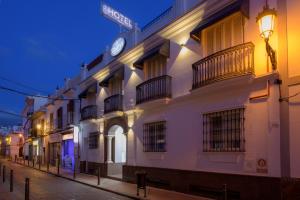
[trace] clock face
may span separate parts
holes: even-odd
[[[116,40],[115,41],[112,46],[111,51],[111,56],[116,56],[120,54],[124,48],[126,43],[125,38],[121,37]]]

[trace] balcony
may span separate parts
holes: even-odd
[[[163,75],[165,76],[156,77],[149,80],[141,84],[136,87],[136,104],[141,104],[146,102],[164,98],[171,98],[172,94],[172,77],[171,77],[167,75]]]
[[[95,105],[92,105],[84,107],[81,111],[81,120],[96,119],[97,117],[97,106]]]
[[[254,43],[245,43],[240,45],[239,45],[220,51],[209,56],[193,64],[192,69],[193,67],[193,82],[192,89],[196,89],[212,83],[236,77],[245,75],[254,74]]]
[[[119,94],[117,94],[112,96],[111,96],[105,99],[104,102],[104,114],[110,113],[111,112],[119,111],[123,111],[123,95]]]

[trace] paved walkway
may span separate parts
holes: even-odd
[[[95,176],[79,173],[81,174],[76,174],[76,179],[73,179],[73,172],[60,168],[60,172],[59,176],[74,181],[104,190],[136,199],[159,200],[209,200],[206,198],[197,196],[189,195],[177,192],[151,187],[147,187],[147,196],[148,197],[144,198],[144,191],[140,189],[140,196],[136,196],[136,184],[133,184],[121,181],[101,177],[99,186],[97,185],[98,181],[97,177]],[[50,167],[48,173],[52,174],[57,175],[57,167]],[[41,166],[40,169],[42,171],[47,172],[47,166]],[[34,168],[39,170],[39,166],[35,164]],[[23,165],[23,160],[18,163]],[[25,161],[25,167],[29,164]],[[30,163],[29,165],[32,169],[32,163]]]
[[[105,200],[129,200],[133,198],[131,198],[105,191],[79,183],[67,180],[67,179],[57,177],[48,173],[46,173],[27,167],[14,163],[1,160],[0,162],[6,167],[6,179],[3,183],[3,173],[0,177],[1,178],[0,185],[0,200],[24,200],[25,196],[25,178],[30,178],[29,184],[30,186],[30,192],[29,199],[32,200],[92,200],[96,199]],[[13,170],[13,176],[14,174],[13,183],[13,190],[14,191],[10,192],[10,170]]]

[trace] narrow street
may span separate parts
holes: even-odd
[[[24,200],[24,196],[25,180],[26,177],[30,178],[30,200],[53,200],[51,199],[60,200],[91,200],[95,199],[106,200],[125,200],[130,198],[124,197],[87,186],[77,183],[70,181],[29,168],[13,163],[1,160],[1,163],[6,165],[6,180],[4,184],[3,182],[2,171],[0,178],[1,178],[0,185],[0,200]],[[14,172],[14,189],[13,193],[9,192],[9,173],[11,168]]]

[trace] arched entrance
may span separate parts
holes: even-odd
[[[107,175],[116,178],[122,178],[122,170],[123,166],[126,162],[126,152],[127,146],[126,148],[127,143],[127,139],[125,133],[124,135],[124,130],[121,126],[117,125],[113,125],[113,126],[109,128],[107,136],[106,154],[107,153],[106,157],[107,169]]]

